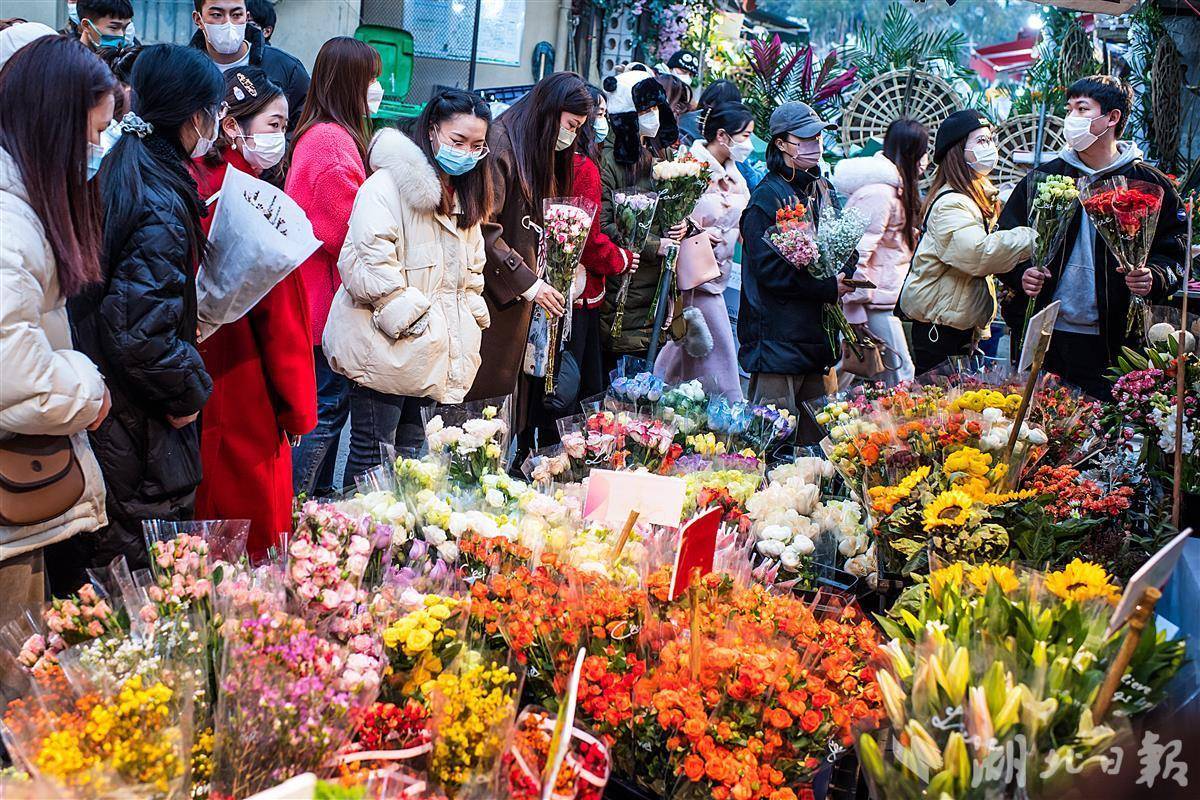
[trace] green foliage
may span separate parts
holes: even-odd
[[[1046,6],[1042,14],[1045,24],[1042,33],[1042,40],[1037,49],[1038,59],[1025,75],[1025,86],[1029,89],[1015,100],[1012,114],[1038,113],[1043,96],[1046,100],[1049,114],[1060,114],[1064,112],[1066,87],[1078,78],[1101,71],[1102,65],[1095,59],[1090,47],[1090,37],[1083,31],[1077,12]]]
[[[831,119],[834,111],[843,104],[847,90],[856,82],[857,68],[842,69],[836,50],[829,51],[818,65],[814,47],[796,48],[783,44],[777,35],[767,39],[752,40],[747,47],[748,70],[742,75],[739,84],[745,104],[752,110],[757,130],[768,131],[770,114],[782,103],[798,101],[808,103],[825,119]]]
[[[970,73],[963,64],[966,51],[966,36],[961,32],[946,28],[924,32],[910,11],[898,1],[888,6],[883,22],[877,27],[860,23],[855,32],[855,43],[846,53],[849,62],[857,66],[862,80],[866,81],[886,72],[914,68],[929,70],[957,77],[964,77]]]

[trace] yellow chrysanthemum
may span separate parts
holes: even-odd
[[[962,562],[956,562],[945,567],[930,572],[928,582],[932,592],[939,597],[946,588],[957,588],[961,586],[964,576],[964,570]]]
[[[924,511],[924,531],[929,532],[936,528],[949,528],[962,526],[968,521],[974,501],[969,494],[957,489],[950,489],[940,494]]]
[[[1018,588],[1019,582],[1015,572],[1009,567],[1004,565],[982,564],[972,568],[967,576],[971,583],[981,592],[986,592],[990,584],[995,584],[1006,594]]]
[[[1076,558],[1061,570],[1049,573],[1045,580],[1045,585],[1048,590],[1062,599],[1078,602],[1099,598],[1115,604],[1121,595],[1119,587],[1111,583],[1108,573],[1099,565]]]

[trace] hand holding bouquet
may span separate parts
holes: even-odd
[[[1129,180],[1123,177],[1115,177],[1090,182],[1080,190],[1081,202],[1090,219],[1119,263],[1119,271],[1128,276],[1144,269],[1152,245],[1164,194],[1162,187],[1146,181]],[[1146,302],[1143,296],[1134,293],[1132,298],[1127,332],[1142,327]]]
[[[673,159],[659,162],[652,169],[652,174],[660,187],[656,220],[659,229],[665,232],[685,221],[709,185],[712,170],[685,150]],[[669,275],[665,283],[668,294],[673,294],[673,278],[678,251],[678,245],[667,248],[662,270]],[[654,322],[664,291],[664,282],[660,281],[654,300],[651,305],[648,321]]]
[[[1029,221],[1036,234],[1032,259],[1033,268],[1048,276],[1048,263],[1062,244],[1069,222],[1079,196],[1079,192],[1073,180],[1065,176],[1035,172],[1028,183],[1031,199],[1029,206]],[[1021,337],[1033,314],[1038,294],[1034,293],[1028,300],[1025,315],[1025,324],[1021,332]]]
[[[619,245],[635,253],[639,253],[644,246],[652,225],[658,205],[658,192],[644,192],[634,187],[613,192],[612,198],[614,221],[618,234],[617,239]],[[621,282],[616,296],[616,309],[611,335],[615,338],[621,335],[623,324],[624,309],[627,298],[632,273],[627,271],[621,278]]]
[[[548,347],[545,364],[545,388],[547,393],[554,393],[556,357],[563,341],[569,338],[571,327],[571,290],[589,232],[597,209],[595,203],[583,197],[547,198],[543,204],[542,244],[545,262],[544,280],[567,299],[567,313],[561,318],[549,319],[539,305],[535,312],[534,324],[547,326],[546,342]]]

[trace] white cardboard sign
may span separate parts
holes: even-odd
[[[1021,354],[1018,367],[1018,372],[1025,372],[1031,368],[1038,345],[1043,338],[1048,340],[1052,335],[1061,304],[1060,301],[1054,301],[1041,311],[1030,318],[1024,336]]]
[[[1111,618],[1105,636],[1110,636],[1128,620],[1139,600],[1147,588],[1151,587],[1160,589],[1165,585],[1179,560],[1185,545],[1191,535],[1192,529],[1188,528],[1179,534],[1146,562],[1131,578]]]

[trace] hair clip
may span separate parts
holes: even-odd
[[[257,91],[253,82],[242,72],[237,72],[236,77],[239,83],[244,87],[251,97],[257,97]]]
[[[121,120],[120,127],[123,133],[133,134],[140,139],[143,139],[154,131],[152,124],[147,122],[133,112],[128,112]]]

